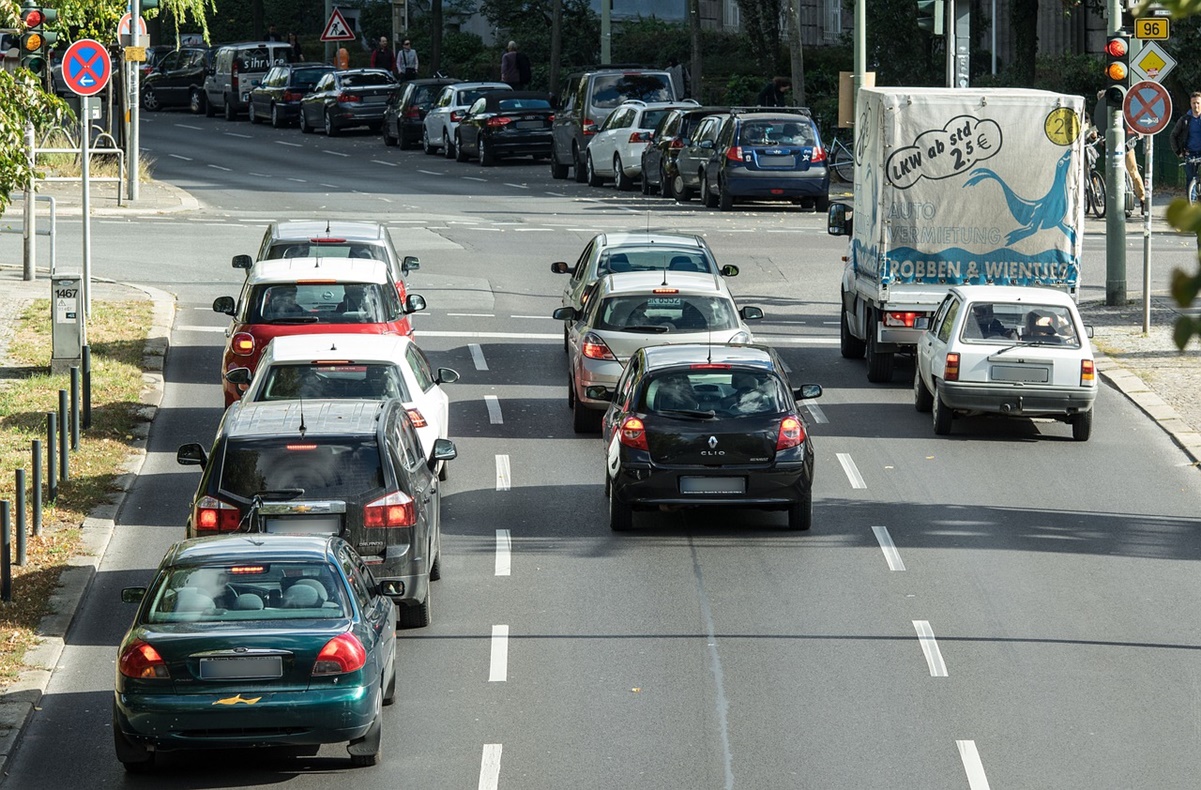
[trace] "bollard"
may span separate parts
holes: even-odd
[[[82,348],[82,427],[89,430],[92,424],[91,383],[91,368],[90,347],[85,344]]]
[[[31,444],[32,464],[33,469],[31,510],[32,526],[32,535],[40,536],[42,521],[41,509],[42,505],[42,449],[40,440],[32,440]]]
[[[26,521],[25,516],[26,494],[26,475],[24,469],[16,469],[15,474],[15,487],[16,491],[15,500],[16,517],[15,522],[16,548],[16,565],[21,566],[25,565],[26,556],[25,535]]]
[[[47,498],[49,502],[56,502],[58,487],[58,479],[56,458],[57,446],[57,418],[55,412],[47,412]]]
[[[60,483],[69,480],[69,465],[68,461],[69,447],[69,429],[68,394],[66,390],[59,389],[59,412],[58,417],[59,429],[58,433],[59,443],[59,477]]]
[[[5,602],[12,602],[11,549],[10,501],[4,499],[0,504],[0,598]]]
[[[73,452],[79,450],[80,422],[80,368],[72,366],[69,372],[70,434],[70,445]]]

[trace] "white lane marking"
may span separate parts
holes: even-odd
[[[207,164],[208,167],[220,170],[227,172],[232,172],[231,169],[213,164]]]
[[[430,175],[439,176],[443,175],[443,173],[432,171],[417,169],[417,172]]]
[[[484,227],[475,226],[471,227],[463,228],[469,230],[480,231],[497,232],[501,232],[505,229],[497,227]]]
[[[828,423],[828,420],[820,406],[815,403],[808,402],[805,403],[805,407],[809,412],[815,423],[821,424]]]
[[[486,182],[487,180],[483,178],[478,177],[462,176],[463,180],[468,180],[480,182]]]
[[[544,194],[552,196],[561,197],[566,197],[565,193],[561,193],[552,191],[545,191]]]
[[[555,228],[536,228],[527,227],[523,228],[513,228],[514,232],[555,232]]]
[[[509,625],[494,625],[492,629],[491,652],[489,682],[504,682],[507,678],[507,666]]]
[[[973,740],[957,740],[956,744],[967,775],[970,790],[989,790],[989,785],[978,750]]]
[[[194,161],[192,158],[172,153],[167,156],[174,158],[185,161]]]
[[[515,188],[524,189],[528,189],[529,187],[525,185],[517,184],[508,182],[504,182],[504,186],[509,186]]]
[[[490,424],[498,425],[503,423],[503,419],[498,397],[493,395],[485,395],[484,397],[489,416]]]
[[[449,312],[445,315],[449,316],[464,317],[495,317],[495,314],[473,313],[465,313]]]
[[[298,147],[296,148],[302,147],[302,144],[291,142],[276,140],[275,139],[274,143],[286,146],[293,147]]]
[[[496,536],[495,576],[510,576],[511,572],[511,531],[508,529],[496,529]]]
[[[179,128],[183,128],[187,129],[200,131],[203,128],[190,125],[182,124],[173,124]]]
[[[755,338],[756,342],[761,342],[767,344],[807,345],[822,346],[831,346],[839,344],[840,340],[836,337],[798,336],[768,335],[756,333]]]
[[[255,172],[249,172],[249,175],[253,177],[266,178],[271,178],[272,176],[268,174],[259,173]],[[238,221],[245,222],[253,222],[257,223],[262,221],[260,220],[256,220],[241,219]]]
[[[873,526],[872,529],[885,557],[888,566],[891,571],[906,571],[905,566],[893,541],[887,528],[883,526]]]
[[[322,149],[322,152],[332,155],[343,157],[349,157],[351,154],[341,152],[333,151],[326,149]]]
[[[392,203],[391,199],[383,196],[377,195],[376,197],[380,200],[391,204]]]
[[[502,753],[502,744],[484,744],[483,749],[481,768],[477,790],[497,790],[499,783],[500,766]]]
[[[477,370],[485,371],[489,369],[482,350],[479,344],[471,343],[468,347],[474,363]]]
[[[380,160],[369,160],[373,163],[394,167],[398,166],[397,163]]]
[[[228,132],[224,132],[223,135],[244,139],[252,139],[252,136],[244,134],[238,133]]]
[[[319,186],[336,189],[341,189],[340,185],[331,184],[325,183],[320,183]]]
[[[509,456],[504,454],[498,454],[496,457],[496,491],[505,491],[510,490],[511,486],[510,463]]]
[[[510,318],[517,319],[535,319],[558,320],[548,315],[511,315]]]
[[[192,325],[183,325],[176,327],[177,330],[182,331],[221,333],[225,333],[225,327],[204,326]]]
[[[300,183],[306,183],[308,182],[304,179],[297,178],[293,177],[288,177],[287,180]]]
[[[718,727],[722,749],[722,759],[724,771],[724,790],[734,790],[734,778],[732,770],[732,755],[730,747],[728,718],[729,702],[724,689],[724,674],[719,653],[713,616],[704,584],[702,571],[696,546],[691,544],[690,549],[692,558],[695,586],[706,633],[710,670],[713,677],[715,697],[713,701],[716,710]]]
[[[420,336],[425,337],[472,338],[514,339],[533,340],[562,340],[562,334],[512,333],[490,332],[474,332],[440,331],[419,330]]]
[[[922,620],[913,620],[913,625],[918,636],[920,645],[928,665],[931,677],[948,677],[948,672],[931,627],[928,621]]]
[[[866,488],[866,484],[855,464],[848,453],[838,453],[837,458],[854,489],[862,489]]]

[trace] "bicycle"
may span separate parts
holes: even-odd
[[[1193,166],[1194,176],[1186,186],[1186,194],[1190,204],[1195,204],[1201,200],[1201,173],[1197,173],[1201,167],[1201,156],[1186,156],[1184,161],[1179,164],[1180,168],[1189,165]]]
[[[1106,191],[1104,175],[1097,168],[1098,163],[1103,160],[1098,148],[1101,139],[1096,137],[1085,145],[1087,172],[1085,182],[1085,213],[1091,213],[1097,218],[1103,218],[1106,210]]]
[[[843,183],[852,184],[854,176],[854,157],[851,150],[838,136],[834,135],[828,152],[831,172],[839,178]]]

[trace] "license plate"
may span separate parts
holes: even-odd
[[[991,380],[998,381],[1029,383],[1047,383],[1051,374],[1047,367],[994,365],[990,371]]]
[[[746,489],[746,477],[681,477],[679,481],[680,492],[684,494],[744,494]]]
[[[368,103],[382,103],[387,101],[388,96],[367,96],[364,100]]]
[[[201,679],[210,680],[254,679],[270,679],[282,677],[282,656],[270,656],[215,658],[200,658],[199,663],[199,672]]]
[[[796,158],[792,155],[777,156],[767,155],[763,155],[758,157],[757,161],[760,166],[769,167],[793,167],[796,162]]]
[[[341,523],[339,517],[328,517],[276,518],[264,518],[265,529],[268,533],[302,535],[338,535],[341,530]]]
[[[527,120],[525,121],[520,121],[515,124],[516,128],[524,129],[543,128],[545,127],[545,122],[540,120]]]

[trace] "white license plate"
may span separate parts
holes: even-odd
[[[265,529],[268,533],[302,535],[336,535],[340,533],[341,527],[340,519],[336,516],[330,517],[274,518],[264,518]]]
[[[681,477],[679,481],[680,492],[684,494],[744,494],[746,489],[746,477]]]
[[[368,103],[382,103],[387,101],[388,96],[367,96],[364,100]]]
[[[765,155],[758,157],[757,161],[760,166],[769,167],[791,167],[795,165],[796,161],[795,157],[791,155],[781,156],[771,156]]]
[[[516,128],[526,129],[539,128],[545,128],[545,123],[540,120],[534,120],[532,121],[528,120],[526,121],[520,121],[515,124]]]
[[[1049,368],[1032,366],[992,365],[990,372],[992,381],[998,381],[1028,383],[1048,383],[1050,376]]]
[[[268,656],[217,658],[201,658],[199,662],[199,673],[201,678],[208,680],[231,679],[270,679],[282,677],[282,659],[279,655]]]

